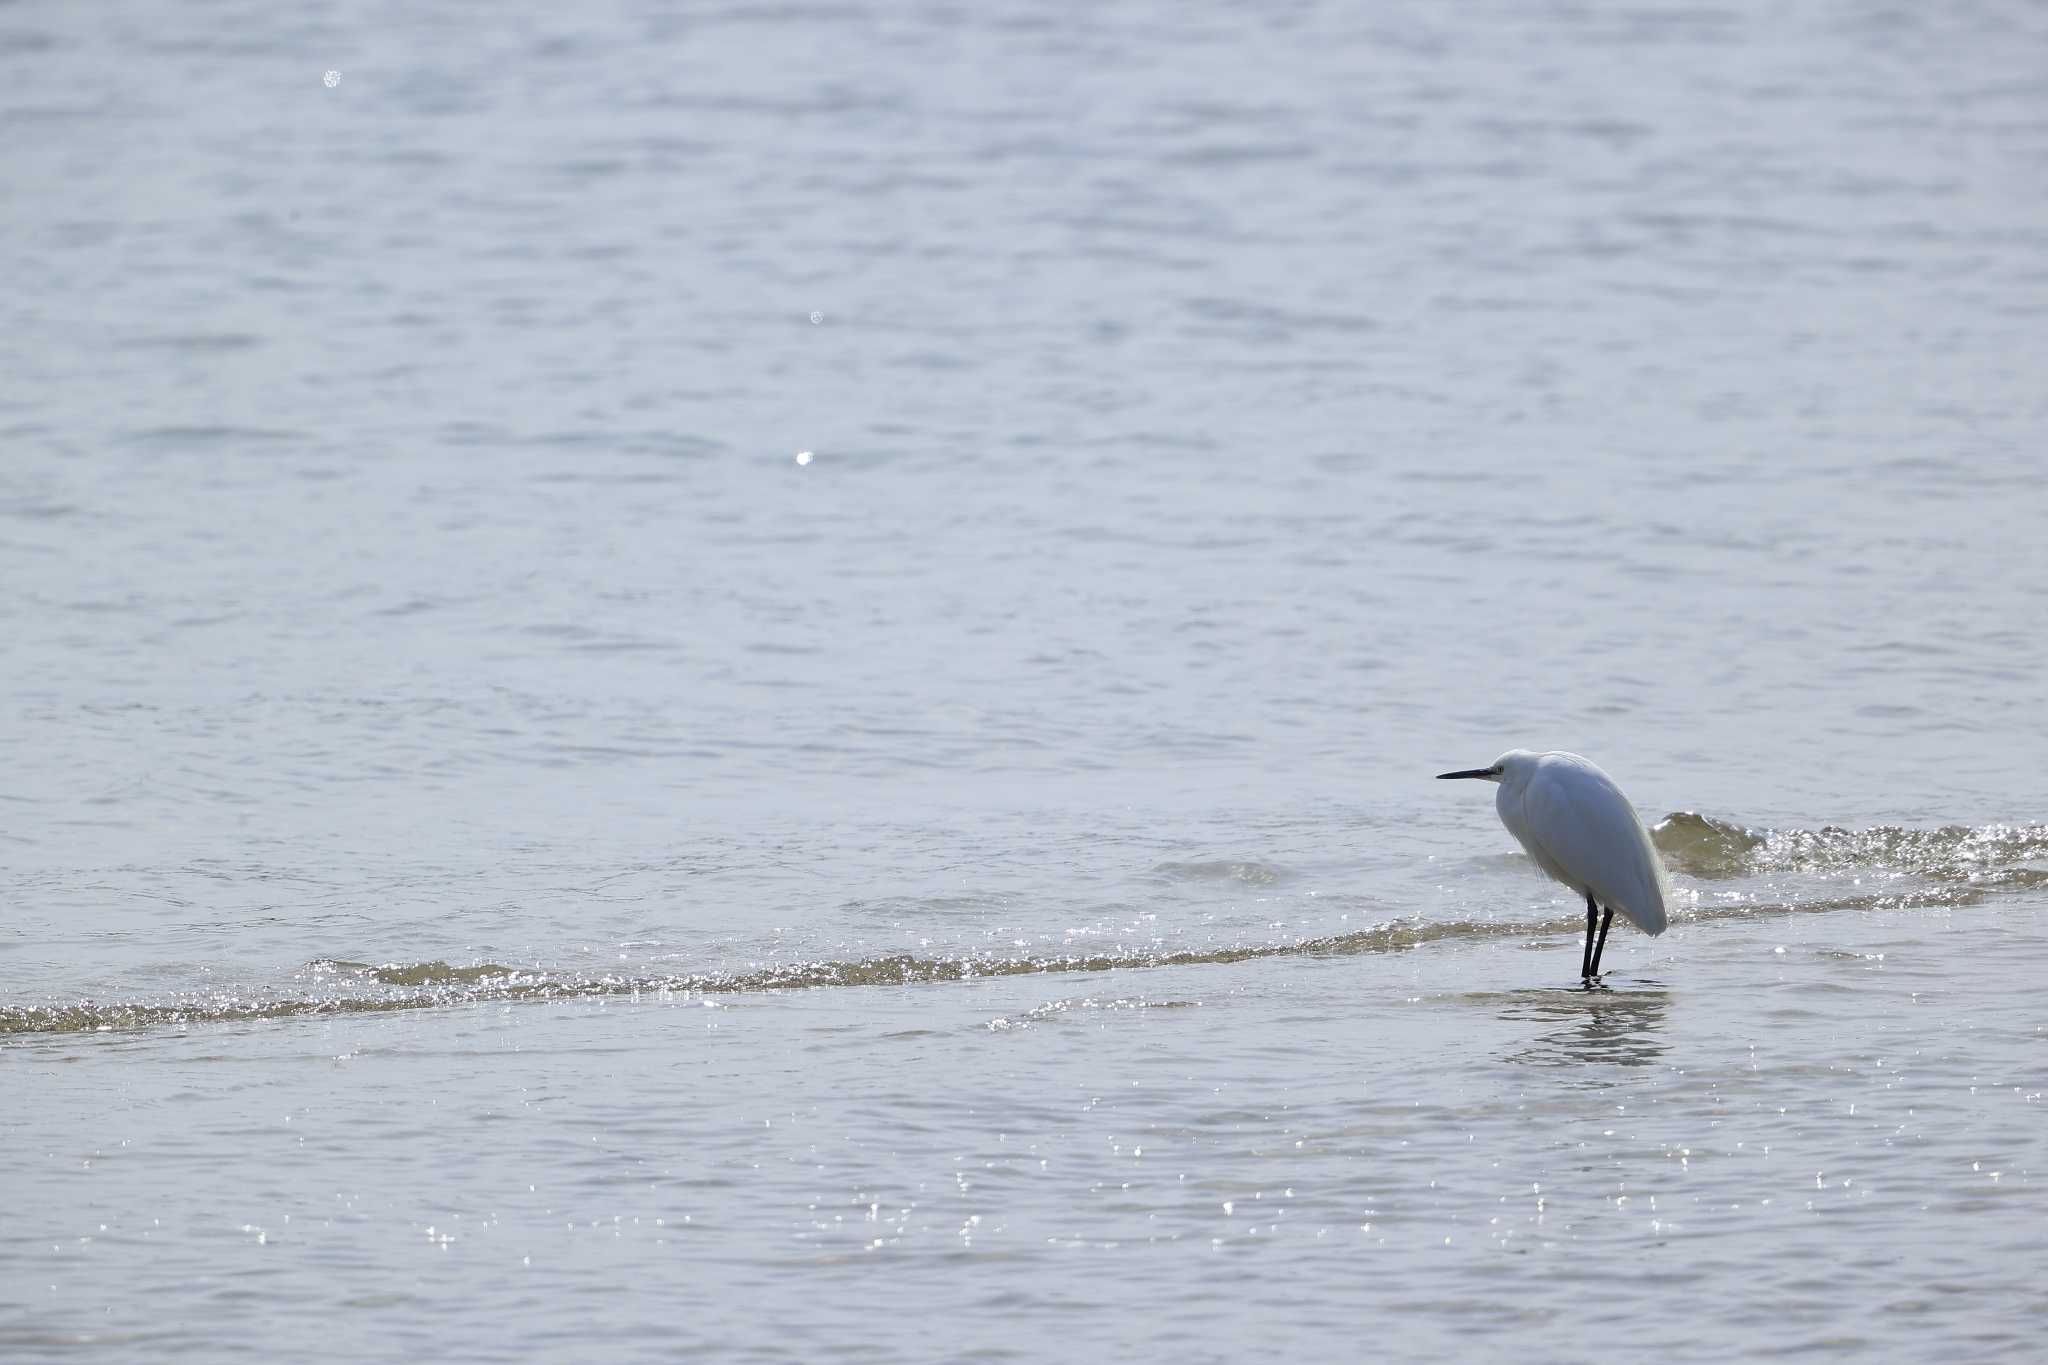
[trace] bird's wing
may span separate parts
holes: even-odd
[[[1561,881],[1592,895],[1600,904],[1619,910],[1647,935],[1660,935],[1666,926],[1664,877],[1654,849],[1638,816],[1619,789],[1595,768],[1575,765],[1569,769],[1536,772],[1525,788],[1519,814],[1524,829],[1515,832],[1543,860],[1565,871]]]

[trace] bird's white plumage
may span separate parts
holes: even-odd
[[[1660,935],[1667,926],[1666,903],[1668,884],[1653,843],[1632,805],[1607,773],[1579,755],[1561,751],[1538,754],[1518,750],[1502,757],[1496,808],[1503,823],[1548,876],[1619,912],[1647,935]]]

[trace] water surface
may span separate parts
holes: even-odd
[[[1995,0],[1930,12],[1666,5],[1443,10],[822,6],[515,16],[466,6],[328,14],[231,5],[181,28],[147,6],[17,5],[0,36],[9,291],[0,338],[0,1069],[0,1346],[10,1358],[953,1359],[1383,1355],[1568,1360],[1617,1344],[1677,1361],[1861,1353],[1903,1360],[2027,1359],[2042,1313],[2047,855],[2041,331],[2048,303],[2048,108],[2037,10]],[[1615,931],[1604,990],[1576,989],[1578,907],[1515,852],[1481,792],[1429,780],[1514,746],[1574,748],[1611,770],[1654,825],[1679,895],[1664,938]]]

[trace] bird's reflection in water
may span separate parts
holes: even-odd
[[[1671,997],[1669,990],[1651,986],[1634,988],[1542,989],[1508,992],[1488,997],[1501,1019],[1536,1026],[1535,1036],[1508,1054],[1508,1060],[1522,1064],[1560,1067],[1599,1064],[1638,1067],[1654,1064],[1665,1053],[1662,1032]]]

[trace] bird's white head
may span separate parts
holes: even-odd
[[[1525,781],[1542,755],[1531,750],[1515,749],[1503,754],[1487,767],[1442,773],[1438,775],[1439,779],[1452,779],[1469,778],[1512,783]]]

